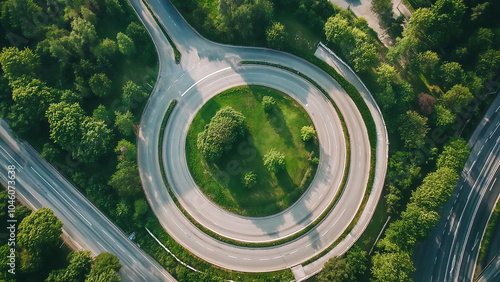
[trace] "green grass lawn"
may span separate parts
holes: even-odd
[[[292,98],[276,90],[261,86],[242,86],[230,89],[216,96],[206,103],[197,114],[192,123],[187,136],[186,147],[187,160],[190,171],[195,181],[203,192],[214,202],[228,211],[247,216],[264,216],[274,214],[285,209],[295,202],[308,187],[316,171],[316,166],[311,164],[311,155],[318,157],[319,147],[316,139],[306,144],[301,140],[300,129],[306,125],[313,125],[311,119],[302,107]],[[248,129],[248,134],[233,145],[233,150],[224,155],[221,160],[216,163],[206,163],[196,146],[197,136],[218,110],[229,105],[245,116]],[[275,175],[267,171],[263,164],[263,157],[271,148],[275,148],[286,155],[286,170],[280,172]],[[253,170],[257,175],[257,185],[250,189],[244,188],[241,181],[242,176],[246,170]],[[272,96],[276,101],[275,110],[265,113],[261,103],[263,96]]]

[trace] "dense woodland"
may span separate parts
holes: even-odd
[[[373,280],[378,281],[410,281],[414,269],[410,258],[416,243],[425,239],[439,218],[439,210],[451,194],[469,151],[465,141],[493,97],[492,93],[498,86],[500,63],[500,22],[496,18],[500,11],[499,1],[471,0],[409,0],[414,15],[408,20],[394,19],[386,1],[373,1],[373,9],[383,18],[395,45],[387,49],[379,41],[364,19],[355,17],[352,12],[340,9],[326,0],[252,0],[188,1],[172,0],[191,25],[205,36],[218,42],[275,48],[307,58],[311,56],[320,39],[354,68],[374,95],[383,112],[390,135],[391,151],[386,186],[387,211],[394,219],[385,232],[368,262],[363,260],[367,251],[356,247],[342,257],[330,261],[318,279],[331,282],[334,277],[344,277],[343,281]],[[157,74],[157,57],[151,40],[126,1],[119,0],[55,1],[1,0],[0,60],[2,74],[0,78],[0,113],[18,136],[29,141],[43,156],[62,171],[102,210],[118,223],[125,232],[137,231],[141,245],[180,280],[202,279],[177,263],[147,239],[142,227],[146,226],[158,233],[162,232],[142,193],[135,155],[135,128]],[[163,233],[165,244],[187,262],[209,269],[208,263],[199,262]],[[218,275],[234,275],[212,269],[218,274],[204,273],[203,279],[217,279]],[[297,25],[310,36],[297,36]]]

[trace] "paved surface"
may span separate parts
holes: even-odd
[[[391,39],[388,35],[386,29],[381,25],[379,20],[378,15],[371,10],[371,0],[329,0],[334,4],[342,8],[347,9],[351,9],[357,17],[362,17],[366,19],[369,26],[371,28],[377,33],[379,38],[386,47],[390,47],[393,43]],[[403,13],[407,19],[412,15],[411,14],[410,10],[403,4],[401,0],[392,0],[393,6],[393,11],[396,18]]]
[[[472,281],[480,243],[490,215],[495,206],[496,201],[500,192],[500,186],[497,180],[500,173],[500,96],[498,96],[473,135],[470,142],[471,152],[454,193],[441,212],[441,219],[432,232],[430,239],[416,248],[414,258],[416,270],[414,277],[414,281]]]
[[[306,61],[285,53],[264,49],[236,47],[217,44],[204,39],[188,26],[169,1],[150,0],[149,4],[176,44],[182,55],[181,63],[175,65],[170,47],[141,1],[133,0],[132,5],[143,21],[158,49],[160,60],[160,76],[142,117],[138,141],[138,159],[145,192],[154,211],[163,226],[174,239],[200,258],[222,267],[235,270],[252,272],[271,271],[295,266],[319,253],[336,240],[349,224],[360,206],[368,179],[370,148],[365,127],[358,110],[348,96],[332,78]],[[277,215],[263,218],[250,218],[237,216],[219,208],[206,199],[196,186],[188,173],[184,154],[185,136],[190,123],[196,112],[209,98],[225,89],[248,83],[275,87],[291,95],[310,113],[317,129],[321,144],[321,162],[313,184],[299,201],[287,210]],[[344,165],[343,139],[336,114],[333,109],[313,86],[296,75],[268,66],[239,65],[240,60],[255,60],[276,63],[296,69],[312,78],[330,93],[345,117],[351,140],[351,170],[343,196],[327,218],[307,234],[292,242],[275,247],[254,249],[234,246],[222,243],[205,234],[193,226],[179,211],[168,194],[163,184],[158,163],[158,137],[163,116],[171,100],[176,99],[180,102],[173,112],[166,127],[163,159],[168,180],[184,208],[201,224],[219,234],[238,240],[256,242],[269,242],[295,233],[316,219],[333,199],[338,189],[342,174],[340,168]],[[382,143],[386,144],[386,135],[381,132]]]
[[[122,267],[119,273],[122,277],[122,281],[176,281],[159,264],[143,252],[133,243],[112,223],[73,186],[57,172],[55,168],[40,158],[37,152],[25,143],[14,139],[11,135],[7,125],[4,121],[0,119],[0,165],[2,169],[0,176],[0,181],[6,185],[7,178],[7,166],[16,165],[16,181],[15,186],[18,198],[24,203],[35,209],[47,207],[53,210],[55,215],[64,223],[63,231],[77,248],[89,250],[95,255],[105,251],[115,254],[119,259]]]

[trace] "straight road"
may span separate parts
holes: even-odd
[[[481,240],[490,215],[495,206],[496,201],[500,193],[500,186],[497,179],[500,175],[500,96],[498,96],[477,128],[470,141],[471,152],[454,193],[441,212],[441,219],[433,230],[429,240],[416,247],[414,258],[415,266],[417,270],[414,276],[415,281],[472,281]]]
[[[25,143],[13,138],[7,125],[4,121],[0,119],[0,165],[1,169],[0,180],[3,184],[7,185],[7,167],[13,164],[16,168],[16,181],[15,185],[17,196],[22,202],[28,205],[33,209],[38,209],[42,207],[47,207],[53,210],[55,215],[64,223],[63,231],[79,249],[90,250],[95,256],[104,251],[115,254],[119,259],[122,267],[119,273],[124,281],[176,281],[173,277],[164,270],[160,265],[131,242],[127,238],[112,222],[93,205],[68,181],[58,173],[54,167],[42,159],[37,152]]]

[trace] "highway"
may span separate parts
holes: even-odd
[[[127,238],[114,224],[82,195],[73,185],[57,172],[54,167],[42,159],[37,152],[25,143],[13,138],[5,122],[0,119],[0,165],[2,169],[0,180],[5,186],[7,182],[7,166],[14,165],[16,169],[16,181],[15,186],[18,198],[33,209],[38,209],[42,207],[47,207],[53,210],[55,215],[64,223],[63,231],[79,249],[90,250],[95,256],[104,251],[116,254],[123,266],[119,272],[123,281],[177,281],[160,266],[160,265],[131,242]]]
[[[141,119],[138,141],[138,160],[144,190],[151,206],[162,225],[173,238],[191,252],[209,262],[228,269],[251,272],[271,271],[293,267],[316,255],[334,242],[350,224],[362,201],[368,180],[370,160],[370,147],[364,123],[355,105],[338,83],[320,69],[301,59],[286,53],[260,48],[251,48],[222,45],[206,40],[193,30],[178,13],[169,1],[152,0],[148,3],[177,46],[182,55],[180,63],[174,64],[172,49],[142,2],[134,0],[131,3],[150,33],[158,49],[160,61],[160,75]],[[279,214],[262,218],[248,218],[229,213],[210,202],[196,186],[188,171],[185,156],[185,138],[190,122],[203,103],[225,89],[244,84],[258,84],[276,88],[290,95],[308,111],[316,127],[320,141],[321,158],[318,172],[309,188],[298,202]],[[165,172],[174,192],[182,205],[194,219],[207,228],[225,237],[246,242],[269,242],[295,234],[319,217],[337,194],[346,161],[342,133],[339,120],[333,108],[314,86],[296,74],[273,67],[260,65],[239,65],[242,60],[279,64],[297,70],[314,79],[320,86],[328,91],[345,118],[351,143],[351,167],[344,193],[330,214],[318,225],[305,235],[291,242],[270,248],[245,248],[222,243],[200,231],[187,220],[175,205],[164,187],[158,162],[158,138],[160,130],[165,130],[165,141],[163,145]],[[345,252],[362,232],[372,216],[369,211],[352,237],[348,236],[346,246],[329,255],[337,255]],[[375,111],[375,118],[378,122],[378,134],[381,150],[387,149],[387,136],[381,115]],[[179,101],[165,129],[160,128],[164,113],[173,98]],[[377,174],[385,176],[387,162],[386,156],[378,166]],[[376,196],[366,210],[372,211],[378,200]],[[323,265],[316,265],[316,272]],[[374,189],[376,195],[382,189]]]
[[[413,259],[417,270],[414,275],[414,281],[472,281],[480,244],[489,218],[500,192],[500,184],[497,180],[500,175],[500,96],[498,96],[475,131],[469,143],[471,153],[452,196],[441,212],[441,219],[433,230],[429,240],[417,246]]]

